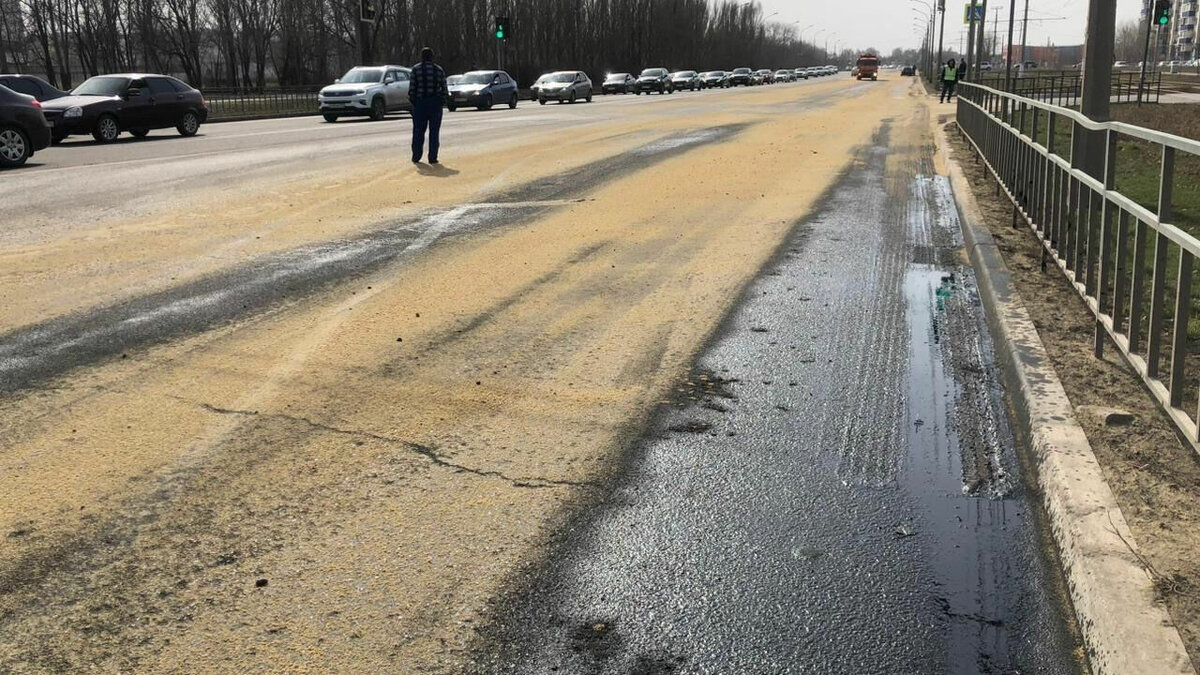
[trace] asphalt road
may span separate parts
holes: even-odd
[[[727,320],[633,450],[614,487],[564,530],[552,557],[511,591],[475,648],[477,673],[1083,673],[1079,640],[1070,628],[1070,605],[1053,555],[1042,550],[1037,497],[1026,483],[1007,422],[1004,397],[973,275],[965,260],[957,214],[947,179],[934,175],[928,138],[913,148],[911,131],[893,139],[886,123],[812,215],[803,218]]]
[[[928,107],[905,79],[860,83],[841,77],[773,87],[455,113],[447,118],[443,167],[409,164],[405,121],[326,123],[310,118],[212,125],[190,140],[163,133],[110,146],[68,142],[0,181],[0,550],[0,671],[9,672],[767,672],[1073,672],[1075,643],[1052,552],[1045,548],[1008,432],[987,339],[944,184],[930,166]]]

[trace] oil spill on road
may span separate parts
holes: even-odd
[[[479,635],[473,672],[614,675],[629,673],[948,673],[1081,672],[1061,579],[1037,534],[1036,501],[1021,482],[986,328],[970,269],[961,265],[957,214],[944,179],[928,177],[929,147],[917,144],[906,162],[888,162],[895,149],[886,124],[753,284],[641,440],[630,447],[625,467],[607,497],[566,529],[550,557],[532,574],[516,580]],[[600,635],[585,629],[599,623],[607,627]]]
[[[405,257],[414,255],[441,239],[488,228],[497,228],[529,221],[606,182],[653,165],[703,145],[726,140],[744,129],[746,125],[729,125],[681,132],[652,142],[638,149],[608,158],[492,196],[483,203],[464,205],[384,227],[352,238],[284,252],[170,290],[28,326],[0,335],[0,393],[17,391],[73,368],[120,355],[130,349],[160,342],[179,335],[199,332],[296,300],[335,283],[362,276]]]

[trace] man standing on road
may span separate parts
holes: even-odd
[[[942,73],[942,87],[939,99],[939,104],[953,98],[955,86],[957,79],[957,67],[954,60],[951,58],[943,68]]]
[[[428,156],[430,164],[437,165],[440,142],[440,129],[443,112],[443,106],[448,95],[445,71],[433,61],[434,55],[432,48],[424,47],[421,53],[421,62],[412,68],[409,96],[412,104],[413,131],[412,148],[412,163],[419,163],[424,153],[424,142],[427,129],[429,137],[429,149]]]

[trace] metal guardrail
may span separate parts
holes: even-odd
[[[1042,243],[1043,267],[1048,257],[1054,260],[1096,316],[1095,351],[1101,355],[1106,333],[1142,379],[1184,437],[1200,452],[1197,421],[1183,409],[1185,394],[1196,394],[1195,379],[1189,391],[1186,370],[1189,351],[1188,328],[1192,310],[1194,263],[1200,252],[1200,241],[1173,224],[1172,202],[1178,153],[1200,158],[1199,141],[1117,122],[1095,122],[1076,111],[966,82],[960,84],[956,122],[984,165],[1014,204],[1013,225],[1022,217]],[[1157,208],[1152,211],[1116,190],[1118,139],[1147,143],[1160,154]],[[1086,129],[1091,137],[1105,139],[1103,180],[1098,180],[1075,166],[1070,159],[1077,135]],[[1070,141],[1059,131],[1070,124]]]
[[[320,87],[284,87],[280,88],[206,88],[202,92],[209,106],[209,118],[213,121],[316,114],[318,107],[317,94]]]
[[[1008,92],[1022,97],[1072,108],[1078,104],[1082,88],[1082,76],[1079,72],[1039,73],[1025,73],[1020,78],[1013,76],[1011,86],[1007,88],[1004,74],[993,72],[981,76],[979,83],[990,88]],[[1140,72],[1113,72],[1111,83],[1112,98],[1116,102],[1136,102],[1141,77]],[[1144,102],[1158,103],[1161,95],[1162,75],[1157,72],[1148,72],[1142,89]]]

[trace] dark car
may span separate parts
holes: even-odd
[[[699,74],[695,71],[686,70],[676,72],[671,74],[671,84],[673,89],[678,90],[690,90],[695,91],[702,88],[702,83]]]
[[[750,68],[735,68],[732,72],[728,79],[730,86],[752,86],[754,83],[753,73]]]
[[[914,67],[910,65],[907,65],[902,68],[901,72],[901,76],[915,76],[915,71]]]
[[[638,78],[635,91],[639,95],[643,93],[657,92],[660,94],[668,94],[673,93],[674,89],[671,83],[671,77],[669,71],[664,68],[647,68],[641,72]]]
[[[42,113],[41,104],[31,96],[18,93],[0,84],[0,168],[10,168],[22,165],[37,151],[50,145],[50,128]]]
[[[637,79],[628,73],[615,73],[607,76],[602,85],[602,90],[604,94],[625,94],[634,93],[636,86]]]
[[[701,77],[701,81],[703,88],[708,88],[729,87],[729,74],[724,71],[718,70],[703,73]]]
[[[145,137],[151,129],[174,128],[183,136],[194,136],[207,119],[208,109],[202,93],[181,81],[169,76],[149,74],[118,74],[92,77],[73,90],[70,95],[47,102],[43,107],[46,118],[52,126],[52,138],[57,142],[70,135],[91,134],[97,142],[113,142],[123,131],[139,138]]]
[[[0,74],[0,86],[5,86],[18,93],[25,94],[33,97],[40,102],[46,101],[67,96],[68,92],[58,89],[39,77],[31,75],[9,74]]]
[[[496,104],[506,104],[511,108],[517,108],[519,93],[518,86],[508,73],[494,70],[468,71],[458,83],[448,86],[450,97],[446,105],[450,111],[455,111],[458,107],[473,106],[481,110],[487,110]]]

